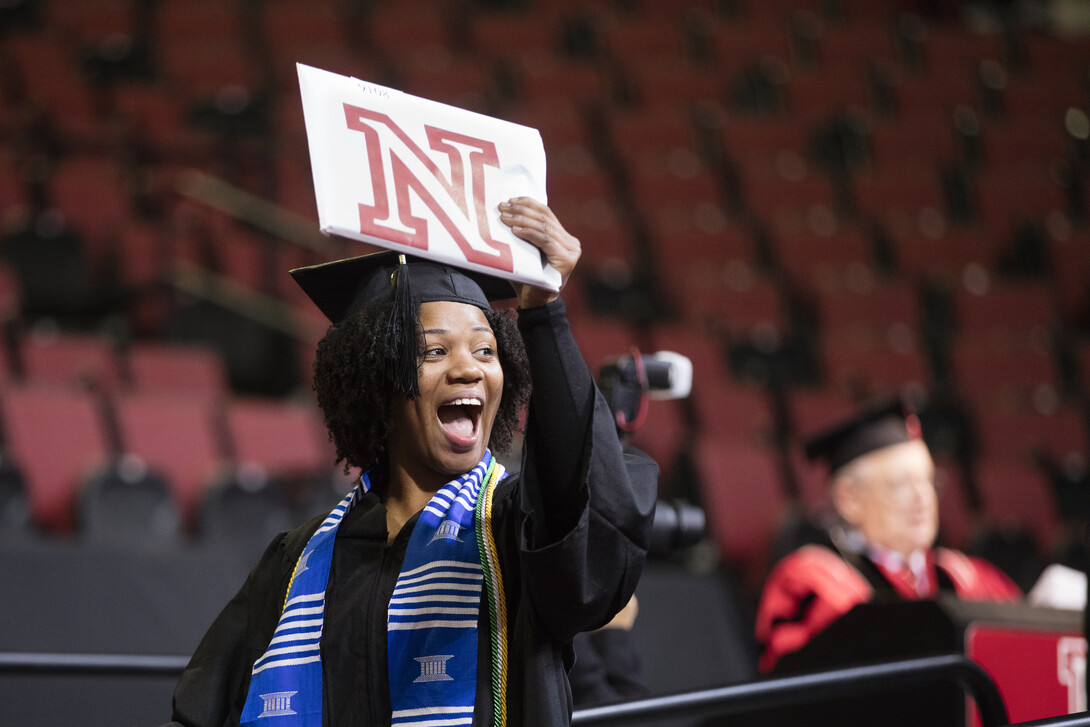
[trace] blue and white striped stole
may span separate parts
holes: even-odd
[[[388,610],[389,677],[393,727],[450,727],[472,723],[477,681],[478,622],[484,578],[473,517],[481,489],[490,473],[493,461],[488,453],[470,473],[442,487],[425,507],[412,534]]]
[[[308,541],[294,568],[279,621],[266,651],[254,664],[247,698],[240,720],[240,725],[274,724],[278,727],[322,727],[322,672],[320,660],[320,641],[323,631],[325,594],[331,563],[336,532],[343,518],[371,486],[366,473],[357,485],[331,512]]]
[[[390,688],[394,725],[448,725],[471,724],[476,682],[477,623],[482,587],[482,570],[473,520],[477,497],[493,466],[497,466],[488,451],[473,470],[442,487],[426,506],[414,528],[388,611]],[[295,566],[277,627],[265,652],[254,664],[248,693],[240,721],[241,725],[272,725],[276,727],[321,727],[323,711],[320,642],[323,631],[325,596],[337,528],[346,514],[371,487],[370,473],[364,473],[356,487],[338,504],[310,538]]]

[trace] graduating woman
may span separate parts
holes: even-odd
[[[630,600],[644,564],[658,471],[653,462],[622,453],[612,416],[576,346],[558,293],[384,252],[292,271],[293,276],[333,324],[317,348],[314,387],[339,460],[364,472],[359,483],[334,510],[278,537],[205,635],[175,690],[173,724],[192,726],[567,725],[573,708],[567,676],[575,634],[602,626]],[[566,283],[580,255],[579,241],[567,233],[547,206],[524,196],[500,204],[501,218],[517,236],[535,245]],[[520,472],[507,476],[492,453],[508,447],[529,399]],[[517,322],[489,302],[512,296],[518,299]]]

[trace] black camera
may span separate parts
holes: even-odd
[[[652,527],[649,549],[650,555],[664,555],[693,546],[702,540],[706,531],[705,513],[703,509],[684,501],[659,499],[656,504]]]
[[[686,356],[670,351],[662,351],[646,355],[634,350],[631,354],[620,356],[605,363],[600,370],[599,387],[605,396],[614,415],[619,429],[623,432],[632,432],[640,426],[646,415],[648,399],[679,399],[689,395],[692,383],[692,363]]]
[[[636,431],[646,418],[648,399],[665,400],[683,398],[690,394],[692,381],[692,363],[688,358],[675,352],[663,351],[645,356],[634,350],[631,354],[607,361],[600,370],[599,386],[613,413],[619,434],[624,442],[626,435]],[[695,545],[704,537],[706,526],[704,509],[682,501],[660,499],[656,504],[649,551],[653,555],[663,555]]]

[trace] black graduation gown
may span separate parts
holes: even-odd
[[[646,697],[650,695],[650,690],[643,677],[642,666],[631,631],[621,628],[606,628],[593,632],[577,634],[574,643],[577,659],[569,674],[574,704],[578,707],[588,706]]]
[[[572,662],[571,641],[577,633],[602,626],[629,601],[642,572],[656,494],[657,466],[649,459],[622,453],[612,416],[573,340],[561,301],[520,313],[519,324],[530,358],[533,387],[521,469],[498,485],[493,502],[494,527],[508,610],[508,724],[513,725],[569,725],[573,701],[566,673]],[[384,509],[376,495],[369,494],[345,517],[338,531],[327,592],[322,654],[325,723],[333,727],[390,725],[386,613],[415,517],[388,546]],[[216,619],[195,652],[176,689],[172,725],[211,727],[238,724],[253,662],[263,654],[275,628],[294,563],[324,515],[274,539],[241,589]],[[485,607],[482,603],[474,725],[493,725]]]

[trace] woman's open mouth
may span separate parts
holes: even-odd
[[[469,448],[476,444],[479,438],[479,426],[483,404],[482,400],[477,397],[462,397],[441,405],[438,409],[438,418],[443,431],[455,446]]]

